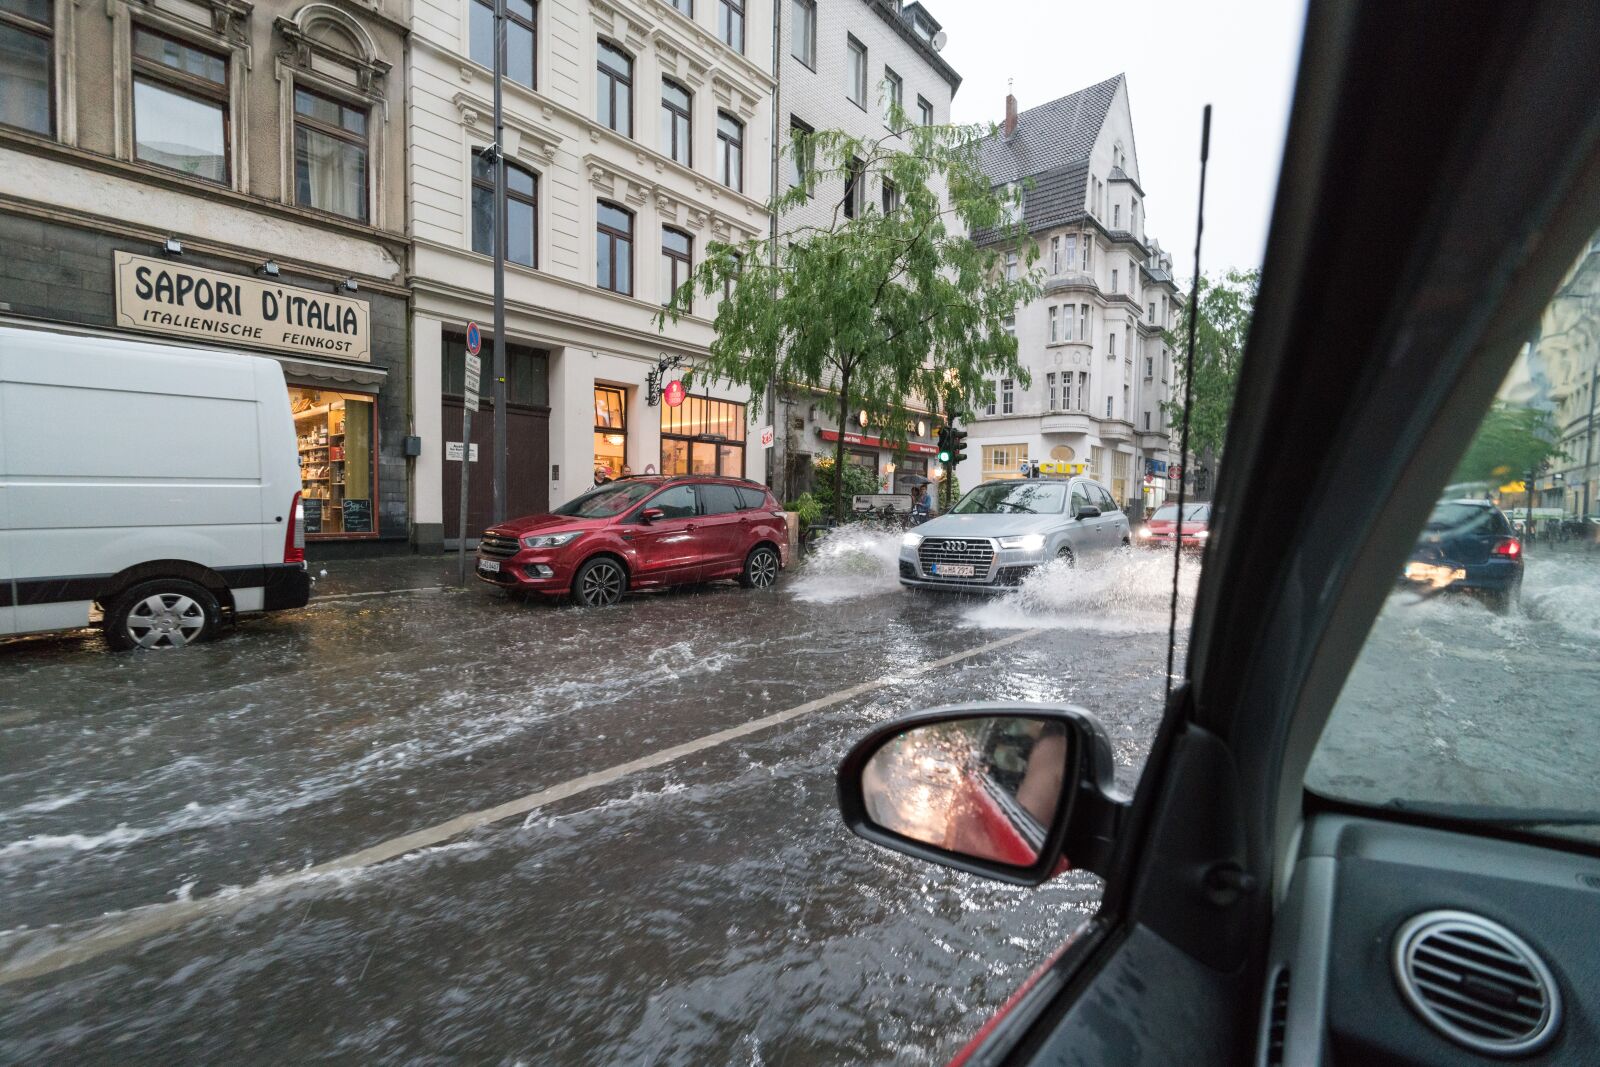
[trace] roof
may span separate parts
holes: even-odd
[[[950,87],[953,96],[958,90],[962,80],[960,75],[933,48],[931,43],[922,39],[892,0],[864,0],[879,16],[893,28],[900,37],[910,44],[938,75],[944,79]],[[932,22],[932,15],[918,5],[920,11]]]
[[[979,165],[995,185],[1030,179],[1033,186],[1024,193],[1023,218],[1029,231],[1051,228],[1082,219],[1086,202],[1090,155],[1124,75],[1119,74],[1107,80],[1019,114],[1015,133],[1009,139],[1001,130],[979,143]],[[979,234],[980,242],[993,235]]]

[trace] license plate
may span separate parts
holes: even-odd
[[[500,562],[491,560],[479,560],[478,565],[479,571],[485,573],[498,573],[501,569]]]
[[[971,564],[934,564],[931,569],[933,574],[938,576],[959,577],[975,577],[975,566]]]

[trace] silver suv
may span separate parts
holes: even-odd
[[[966,494],[949,512],[915,528],[903,537],[899,563],[900,582],[908,587],[997,591],[1018,585],[1032,569],[1055,559],[1081,559],[1130,544],[1129,523],[1106,489],[1095,480],[1081,477],[987,481]]]

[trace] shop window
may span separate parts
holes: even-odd
[[[675,161],[687,166],[692,166],[692,97],[688,90],[670,79],[663,79],[662,96],[662,121],[660,150]]]
[[[722,184],[737,191],[742,191],[744,131],[743,124],[727,113],[719,111],[717,135],[718,143],[717,178]]]
[[[625,295],[632,295],[632,239],[633,213],[600,200],[597,204],[596,257],[596,283],[598,287]]]
[[[631,136],[633,61],[627,54],[602,39],[598,44],[597,77],[597,122],[625,136]]]
[[[376,396],[290,385],[289,390],[299,454],[307,537],[373,537],[377,536]]]
[[[535,4],[527,0],[505,0],[505,38],[504,77],[530,88],[535,88],[537,23]],[[492,69],[494,65],[494,6],[484,0],[473,0],[470,16],[470,57],[474,62]]]
[[[301,88],[295,88],[295,171],[297,204],[364,222],[368,219],[368,111]]]
[[[53,0],[0,0],[0,124],[48,136],[53,134]]]
[[[689,281],[692,262],[692,239],[688,234],[670,227],[663,227],[661,272],[661,302],[664,306],[670,303],[678,288]]]
[[[229,174],[228,134],[229,130],[228,67],[225,57],[136,25],[132,30],[133,66],[134,143],[136,159],[192,176],[226,184]]]
[[[746,432],[744,404],[701,397],[690,396],[677,408],[663,406],[661,418],[661,474],[703,474],[743,477]]]
[[[745,40],[745,12],[743,0],[719,0],[719,35],[723,43],[740,53],[744,52]]]
[[[632,473],[626,462],[627,446],[626,402],[624,390],[619,387],[597,385],[594,390],[595,419],[594,424],[594,475],[596,484]]]
[[[1024,444],[1002,444],[982,446],[982,480],[1015,479],[1020,477],[1019,468],[1022,463],[1028,460],[1028,445]]]
[[[506,260],[531,267],[537,267],[537,236],[538,180],[537,175],[506,161],[506,207],[504,219],[506,230]],[[475,252],[493,256],[494,188],[494,168],[482,150],[474,150],[472,165],[472,247]]]

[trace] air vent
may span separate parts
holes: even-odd
[[[1271,985],[1264,1062],[1268,1067],[1280,1067],[1284,1062],[1284,1046],[1289,1000],[1289,972],[1287,967],[1279,970]]]
[[[1457,1044],[1489,1055],[1510,1056],[1531,1053],[1552,1039],[1560,1024],[1560,993],[1550,970],[1528,944],[1501,925],[1471,913],[1441,910],[1420,914],[1403,925],[1396,935],[1393,961],[1397,983],[1408,1002],[1429,1023]]]

